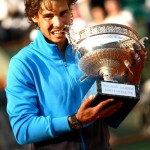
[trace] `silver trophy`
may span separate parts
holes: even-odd
[[[136,41],[143,45],[146,37],[140,39],[138,33],[133,29],[127,26],[119,24],[100,24],[92,27],[88,27],[78,33],[77,33],[71,29],[71,26],[68,26],[68,31],[66,35],[70,43],[73,47],[76,54],[78,54],[79,59],[78,62],[79,69],[83,72],[85,76],[80,80],[84,80],[88,77],[92,77],[97,78],[97,95],[94,102],[93,102],[92,106],[97,105],[100,101],[105,100],[109,98],[114,98],[115,102],[120,100],[125,101],[121,111],[113,115],[113,119],[114,118],[124,119],[131,110],[139,100],[139,86],[135,85],[127,84],[128,81],[126,79],[127,69],[124,64],[124,60],[128,60],[133,65],[133,59],[130,54],[130,49],[134,50],[133,45]]]

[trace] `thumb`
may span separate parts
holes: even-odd
[[[95,97],[95,95],[90,95],[84,102],[82,105],[82,107],[86,108],[90,106],[90,105],[93,101]]]

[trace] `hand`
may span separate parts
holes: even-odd
[[[95,121],[95,120],[105,118],[110,116],[115,112],[121,107],[123,103],[121,102],[119,102],[115,104],[110,105],[110,106],[105,109],[106,105],[107,105],[113,101],[115,100],[111,99],[108,99],[99,103],[98,105],[94,107],[90,107],[91,104],[95,97],[95,96],[90,95],[92,96],[90,96],[83,102],[78,111],[76,115],[77,119],[83,124],[85,124]]]
[[[130,50],[131,56],[133,57],[134,63],[132,64],[128,63],[130,62],[126,60],[124,62],[125,65],[128,69],[128,79],[127,79],[129,83],[134,84],[139,84],[140,82],[141,77],[142,73],[146,60],[147,54],[145,49],[143,45],[138,43],[138,42],[134,44],[134,50]]]

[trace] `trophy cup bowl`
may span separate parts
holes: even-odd
[[[109,98],[113,98],[115,99],[114,103],[120,100],[124,103],[121,109],[117,112],[110,118],[114,119],[123,120],[128,114],[139,100],[139,85],[131,85],[127,83],[126,78],[127,69],[124,63],[124,60],[128,60],[133,65],[134,61],[130,54],[130,49],[134,50],[133,44],[137,42],[142,45],[145,39],[145,38],[140,39],[139,34],[135,30],[130,27],[124,25],[118,24],[101,24],[94,26],[88,27],[76,34],[71,28],[67,36],[75,51],[78,55],[79,59],[78,60],[78,65],[79,69],[83,72],[85,76],[90,77],[97,77],[97,94],[95,99],[91,106],[97,105],[100,101],[105,100]],[[98,80],[99,76],[104,80]]]

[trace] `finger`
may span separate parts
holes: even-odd
[[[133,44],[133,46],[136,52],[137,51],[142,51],[146,52],[146,50],[143,44],[142,44],[138,42],[137,42]]]
[[[139,43],[135,43],[134,46],[134,48],[137,54],[138,54],[142,57],[145,57],[147,54],[147,52],[144,47],[143,49]]]
[[[139,51],[138,54],[139,55],[141,60],[145,62],[147,57],[147,52],[141,51]]]
[[[95,95],[90,95],[83,103],[81,106],[83,108],[88,108],[91,104],[93,101],[95,97]]]
[[[136,62],[141,60],[140,56],[138,55],[140,54],[135,53],[133,59],[134,57],[134,59]]]
[[[137,51],[142,50],[142,49],[141,45],[137,42],[133,44],[134,49]]]
[[[147,53],[146,50],[143,45],[137,42],[138,43],[134,43],[133,48],[134,46],[134,49],[139,56],[141,60],[145,62],[147,57]]]
[[[146,60],[146,52],[138,50],[140,51],[138,53],[133,50],[130,52],[130,53],[134,61],[132,65],[144,66],[143,65],[145,64]]]
[[[106,109],[100,109],[98,115],[97,114],[97,119],[109,117],[110,116],[114,113],[118,111],[121,106],[122,108],[123,102],[121,101],[119,102],[118,102],[114,104],[108,105],[110,106],[106,105],[108,106],[104,108]],[[101,111],[102,110],[104,111]]]
[[[98,108],[94,108],[99,110],[101,108],[102,109],[108,105],[110,103],[114,101],[114,99],[109,99],[105,100],[101,102],[96,106]]]
[[[133,58],[133,62],[132,65],[136,65],[134,64],[138,61],[139,63],[140,59],[141,59],[139,54],[134,51],[134,49],[131,49],[130,53],[132,58]]]
[[[109,109],[112,110],[118,110],[118,108],[120,108],[123,104],[123,102],[121,101],[118,102],[109,106],[108,109],[109,111]]]
[[[141,51],[142,50],[136,51],[133,49],[131,49],[130,53],[132,57],[135,61],[139,60],[141,57],[141,55],[145,55],[145,52]]]
[[[147,52],[146,50],[144,57],[146,60],[147,58]]]
[[[131,55],[132,55],[134,61],[132,65],[135,65],[133,66],[137,65],[139,67],[144,67],[146,61],[147,55],[147,53],[143,51],[139,50],[139,51],[137,54],[135,51],[131,51]],[[131,68],[131,67],[130,66],[130,68]]]
[[[118,102],[115,104],[113,104],[108,107],[107,107],[106,111],[107,117],[110,116],[119,110],[121,106],[122,107],[123,106],[123,102],[121,101],[119,102]]]

